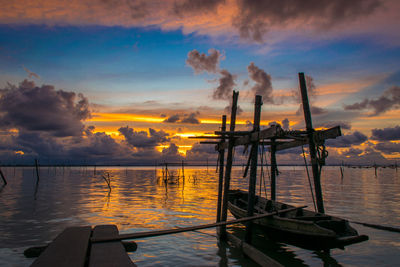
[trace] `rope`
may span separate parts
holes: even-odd
[[[307,163],[305,155],[304,147],[302,144],[302,153],[305,165],[307,175],[310,188],[310,190],[314,206],[315,211],[317,211],[316,203],[315,200],[312,186],[310,177],[307,165]]]
[[[265,151],[264,144],[262,144],[261,149],[261,172],[260,189],[260,197],[261,195],[261,182],[263,182],[264,188],[265,198],[267,198],[267,192],[266,188],[265,179],[263,168],[264,164],[263,162],[264,160],[264,155]],[[267,161],[265,158],[266,162],[267,162]],[[266,158],[266,155],[265,157]]]

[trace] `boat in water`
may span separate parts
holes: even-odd
[[[277,215],[256,220],[252,223],[270,238],[279,241],[305,248],[315,250],[328,250],[334,248],[339,248],[343,249],[347,245],[362,242],[368,240],[368,236],[359,234],[354,228],[350,226],[349,221],[337,217],[300,208],[299,209],[281,213]],[[247,207],[248,193],[240,190],[230,190],[228,201],[228,209],[234,217],[239,218],[247,217]],[[293,206],[276,201],[269,200],[259,196],[255,196],[254,215],[264,214],[291,208],[295,208]]]

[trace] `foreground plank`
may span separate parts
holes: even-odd
[[[123,245],[119,240],[114,242],[98,243],[92,243],[91,248],[89,263],[89,267],[100,267],[105,266],[126,267],[136,266],[131,260],[127,254]],[[118,229],[115,225],[99,225],[94,228],[92,238],[114,237],[118,237],[119,234]]]
[[[66,228],[62,233],[58,235],[55,239],[40,256],[40,257],[35,260],[31,266],[36,267],[38,266],[43,267],[51,266],[64,267],[75,266],[77,267],[84,266],[90,238],[91,233],[91,229],[90,225],[85,227],[74,227]]]

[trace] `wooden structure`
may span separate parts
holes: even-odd
[[[317,212],[322,215],[325,213],[320,179],[321,169],[325,162],[327,155],[324,144],[326,139],[336,138],[342,134],[339,126],[324,130],[316,130],[313,128],[304,73],[299,73],[299,80],[306,130],[285,130],[278,124],[272,125],[265,129],[260,129],[260,121],[262,100],[261,96],[255,96],[255,105],[253,127],[252,131],[235,131],[236,112],[237,108],[238,92],[233,92],[230,129],[226,132],[226,117],[223,117],[221,131],[215,131],[214,141],[199,142],[203,144],[216,144],[215,148],[219,155],[219,176],[217,218],[217,222],[222,221],[226,221],[229,202],[231,171],[233,160],[233,152],[235,147],[240,146],[251,147],[244,176],[246,176],[250,168],[249,187],[247,197],[244,217],[254,216],[255,202],[259,200],[255,193],[258,162],[257,158],[259,146],[268,146],[271,156],[271,182],[270,186],[271,190],[270,195],[272,201],[276,200],[276,180],[277,170],[276,153],[281,150],[307,145],[309,146],[316,201]],[[252,229],[253,222],[249,221],[246,225],[246,229],[245,242],[251,245]],[[227,238],[226,228],[222,226],[219,230],[219,236],[222,240]],[[223,167],[225,150],[227,148],[227,156],[225,168]],[[207,136],[199,136],[195,138],[211,139],[213,137]]]
[[[124,247],[120,241],[116,241],[104,243],[94,243],[90,242],[90,238],[118,237],[118,228],[114,225],[97,225],[93,229],[89,226],[79,227],[71,227],[67,228],[55,238],[55,239],[40,255],[33,263],[31,266],[36,267],[51,267],[55,266],[59,267],[82,266],[96,267],[100,266],[114,266],[129,267],[136,266],[131,260],[125,251]]]

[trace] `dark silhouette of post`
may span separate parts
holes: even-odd
[[[228,148],[227,161],[225,171],[224,187],[222,207],[221,216],[221,221],[227,221],[227,215],[228,197],[230,184],[231,172],[233,160],[234,141],[235,141],[234,137],[230,135],[229,138]],[[236,120],[237,104],[239,92],[233,91],[232,107],[231,114],[230,128],[230,132],[233,133],[235,129]],[[220,240],[226,240],[226,225],[220,227]]]
[[[39,172],[38,160],[36,158],[35,160],[35,164],[37,179],[37,183],[40,181]]]
[[[276,143],[274,139],[271,139],[271,144],[270,148],[271,156],[271,194],[271,200],[276,200],[276,178],[277,170],[276,151]]]
[[[218,151],[219,155],[219,175],[218,190],[218,194],[217,213],[217,217],[216,222],[220,222],[221,220],[221,211],[222,197],[223,187],[224,169],[224,165],[225,149],[221,149]],[[222,122],[221,131],[224,132],[226,131],[226,115],[222,115]],[[222,134],[221,142],[222,144],[225,140],[225,139]]]
[[[259,138],[252,143],[251,154],[251,161],[250,174],[249,185],[248,200],[247,213],[247,217],[251,217],[254,213],[255,195],[256,186],[257,172],[258,154]],[[261,107],[262,103],[262,96],[256,94],[255,101],[254,119],[253,124],[253,132],[259,132],[260,128]],[[252,230],[253,223],[250,221],[246,223],[246,227],[245,242],[251,244]]]
[[[7,182],[5,177],[1,169],[0,170],[0,175],[4,183],[4,186],[7,185]]]
[[[306,125],[306,129],[308,133],[309,145],[309,150],[311,159],[314,182],[315,193],[317,202],[317,208],[319,213],[324,213],[324,209],[322,191],[320,180],[319,164],[318,163],[316,153],[316,145],[314,141],[314,130],[312,125],[312,121],[310,107],[308,99],[306,83],[304,73],[299,73],[299,80],[301,92],[302,99],[302,103]]]

